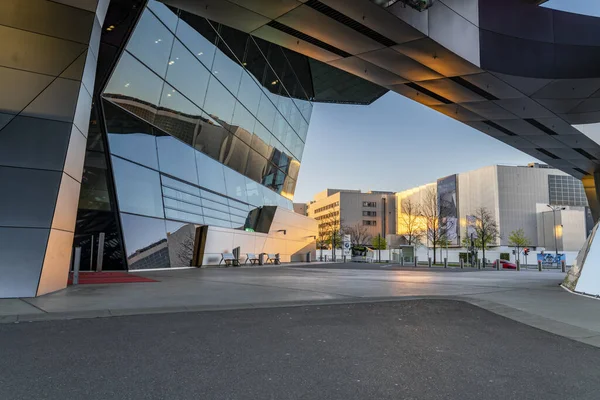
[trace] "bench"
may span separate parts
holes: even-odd
[[[247,258],[245,262],[246,265],[250,260],[251,265],[255,265],[259,263],[259,258],[256,254],[252,253],[247,253]]]
[[[267,254],[267,259],[266,263],[268,264],[269,263],[279,265],[280,263],[279,255],[277,254]]]
[[[240,264],[238,259],[231,253],[220,253],[222,254],[222,258],[219,263],[220,266],[222,261],[224,261],[226,266],[239,266]]]

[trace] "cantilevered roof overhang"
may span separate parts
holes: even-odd
[[[419,12],[398,2],[385,9],[369,0],[161,0],[167,4],[249,33],[360,77],[403,95],[479,130],[532,156],[579,178],[600,170],[600,145],[571,125],[600,122],[600,19],[539,7],[522,0],[437,0],[429,10]]]

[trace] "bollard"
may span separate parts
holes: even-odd
[[[563,260],[561,260],[561,268],[563,273],[566,272],[566,262],[563,258]]]
[[[447,268],[448,266],[447,258],[444,258],[444,268]]]
[[[431,268],[432,266],[432,261],[431,257],[428,257],[428,267]]]
[[[499,271],[500,269],[500,261],[499,257],[496,261],[496,270]]]
[[[75,250],[74,258],[73,273],[73,285],[78,285],[81,256],[81,247],[76,247]]]
[[[414,256],[414,266],[416,269],[418,262],[418,257],[416,256]]]
[[[520,271],[520,262],[518,259],[516,262],[516,270],[519,271]]]
[[[404,257],[402,256],[401,255],[400,260],[401,266],[404,267]]]
[[[542,261],[540,260],[538,260],[538,271],[540,271],[541,273],[542,269]]]
[[[464,261],[461,257],[460,259],[460,269],[463,269],[464,267]]]
[[[481,269],[481,261],[479,258],[477,261],[477,267],[480,271]]]

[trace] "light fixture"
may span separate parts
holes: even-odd
[[[167,95],[167,97],[171,97],[172,96],[169,92]]]
[[[244,66],[245,66],[248,64],[245,62],[241,64]]]
[[[276,81],[271,82],[271,85],[276,85],[278,82],[278,80],[274,80]]]
[[[170,61],[169,61],[168,65],[172,65],[176,62],[172,60]]]
[[[108,31],[112,31],[115,27],[114,25],[111,25],[105,29]]]
[[[203,55],[203,52],[199,52],[198,55]]]
[[[128,87],[129,87],[130,83],[127,83],[123,86]]]

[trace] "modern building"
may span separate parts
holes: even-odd
[[[539,0],[439,0],[435,1],[325,0],[80,0],[5,0],[0,3],[0,188],[0,297],[40,295],[65,287],[73,244],[89,250],[104,239],[103,261],[108,269],[129,269],[147,254],[164,264],[164,241],[189,223],[197,230],[191,264],[200,265],[235,247],[257,251],[285,247],[285,260],[305,251],[317,226],[292,211],[292,199],[314,102],[369,104],[391,89],[517,148],[577,178],[582,179],[595,221],[600,217],[597,180],[600,167],[599,40],[600,19],[538,7]],[[296,236],[282,226],[301,227]],[[96,257],[83,253],[83,266]],[[584,271],[580,282],[592,282]]]
[[[517,166],[495,165],[438,179],[436,182],[401,192],[396,194],[398,215],[398,233],[401,237],[406,232],[407,208],[410,202],[417,207],[422,204],[428,193],[434,192],[439,206],[445,209],[439,214],[449,242],[449,247],[461,247],[463,239],[473,233],[478,208],[485,208],[492,216],[499,229],[500,235],[494,246],[510,248],[509,239],[511,232],[522,229],[529,240],[529,247],[555,251],[558,245],[558,251],[578,251],[583,245],[594,224],[581,181],[561,171],[542,164],[531,164],[527,166]],[[557,234],[556,241],[554,235],[555,230]]]
[[[393,234],[396,230],[396,221],[395,214],[396,204],[393,192],[371,191],[363,193],[359,190],[327,189],[315,195],[313,200],[306,204],[306,216],[316,220],[318,224],[319,236],[323,237],[329,234],[326,232],[339,231],[343,228],[351,228],[361,227],[365,234],[365,238],[373,238],[379,235],[385,238],[387,234]],[[299,203],[295,208],[301,210],[302,208]]]

